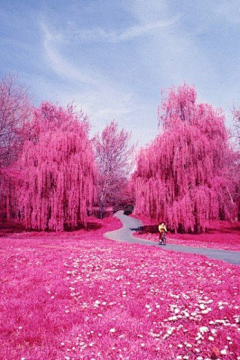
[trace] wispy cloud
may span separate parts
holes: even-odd
[[[43,46],[46,58],[53,71],[66,78],[74,80],[76,82],[87,83],[85,84],[93,85],[97,83],[93,76],[90,76],[73,65],[66,57],[62,56],[60,52],[57,49],[57,45],[59,44],[59,40],[61,40],[61,35],[55,32],[51,32],[47,25],[41,20],[40,25],[43,32]]]
[[[134,94],[131,90],[127,91],[116,84],[110,79],[99,72],[90,68],[82,70],[81,65],[78,67],[73,65],[71,60],[68,59],[67,54],[61,49],[61,37],[55,32],[51,32],[46,23],[41,22],[41,27],[43,35],[43,43],[44,55],[51,72],[54,74],[66,84],[61,90],[56,81],[56,89],[51,88],[51,92],[57,94],[58,103],[65,105],[74,101],[74,104],[83,109],[91,118],[91,122],[95,131],[100,131],[108,120],[115,119],[123,126],[123,122],[129,120],[132,114],[138,110],[137,100]]]
[[[61,33],[62,39],[66,41],[70,40],[76,42],[76,41],[89,42],[100,42],[115,43],[128,41],[133,40],[146,35],[151,34],[162,28],[168,27],[178,21],[181,15],[177,15],[168,19],[166,19],[154,22],[144,23],[139,23],[138,25],[130,27],[122,31],[108,31],[103,28],[83,29],[74,29],[74,25],[72,23],[69,29]]]
[[[231,49],[231,44],[233,41],[229,35],[231,30],[240,31],[236,25],[240,18],[240,7],[239,0],[232,0],[228,2],[221,0],[213,5],[207,0],[202,0],[201,4],[185,1],[183,0],[178,6],[174,6],[165,0],[149,0],[147,4],[140,0],[132,0],[131,14],[140,22],[147,23],[150,19],[160,16],[171,19],[175,18],[177,20],[172,22],[171,27],[166,27],[159,31],[155,32],[149,40],[142,45],[140,57],[147,65],[152,76],[159,80],[160,85],[162,81],[165,87],[176,85],[185,81],[196,86],[199,93],[209,101],[219,105],[228,95],[221,96],[221,93],[225,92],[224,85],[227,81],[234,80],[233,73],[239,73],[239,58],[237,49],[237,45]],[[229,83],[228,93],[230,92],[235,82]],[[181,10],[181,15],[176,16]]]
[[[169,19],[156,22],[133,27],[124,31],[124,32],[117,37],[117,39],[121,41],[121,40],[125,41],[151,33],[159,29],[167,27],[177,22],[181,16],[179,15],[170,19]]]

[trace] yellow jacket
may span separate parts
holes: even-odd
[[[167,229],[164,223],[162,223],[158,225],[158,228],[159,232],[167,232]]]

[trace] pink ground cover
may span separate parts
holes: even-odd
[[[216,221],[211,223],[209,227],[208,232],[201,234],[181,234],[167,233],[167,242],[170,244],[176,244],[197,247],[213,248],[218,249],[236,251],[240,251],[240,222]],[[146,233],[136,232],[134,236],[157,242],[158,240],[158,234]],[[140,217],[144,225],[148,225],[157,224],[155,222],[143,217]]]
[[[239,315],[240,299],[239,282],[240,268],[220,261],[208,260],[204,256],[173,253],[141,245],[131,245],[112,241],[102,238],[102,232],[119,227],[119,221],[115,218],[103,220],[103,226],[95,230],[60,234],[25,233],[8,235],[1,237],[0,254],[1,273],[0,292],[0,360],[37,360],[118,359],[167,359],[188,360],[227,359],[233,360],[240,359],[240,348]]]

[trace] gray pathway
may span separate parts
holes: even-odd
[[[240,265],[240,252],[236,251],[219,250],[215,249],[207,248],[199,248],[180,245],[170,244],[165,245],[167,246],[160,246],[155,242],[134,237],[132,234],[135,231],[130,229],[137,228],[143,224],[140,220],[123,214],[123,211],[119,211],[114,215],[122,221],[123,226],[121,229],[105,233],[104,236],[109,239],[122,242],[132,243],[143,244],[147,246],[152,246],[166,250],[170,250],[179,252],[199,254],[202,255],[207,256],[208,258],[220,260],[236,265]]]

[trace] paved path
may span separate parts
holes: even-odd
[[[105,233],[104,236],[109,239],[122,242],[132,243],[143,244],[147,246],[154,246],[161,249],[166,250],[170,250],[187,253],[198,254],[206,256],[209,258],[214,259],[220,260],[236,265],[240,265],[240,252],[236,251],[219,250],[215,249],[207,248],[199,248],[180,245],[170,244],[161,247],[155,242],[138,238],[132,236],[133,230],[131,230],[143,225],[141,220],[128,216],[124,215],[123,211],[119,211],[114,215],[122,221],[123,226],[121,229]]]

